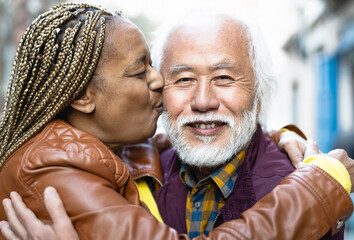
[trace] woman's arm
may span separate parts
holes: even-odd
[[[342,225],[352,214],[353,206],[349,195],[337,181],[320,168],[311,164],[304,164],[286,178],[266,196],[242,214],[240,219],[227,222],[210,232],[209,237],[201,236],[196,239],[312,239],[318,239],[330,229],[334,233],[340,230]],[[105,229],[117,235],[110,234],[108,239],[120,239],[119,235],[125,239],[137,239],[141,238],[156,239],[189,239],[184,235],[179,235],[171,229],[155,220],[144,211],[136,211],[133,217],[131,211],[122,209],[115,214],[119,217],[112,222],[111,229]],[[16,195],[11,198],[12,205],[17,214],[9,216],[10,226],[1,222],[1,230],[3,234],[10,231],[15,234],[20,224],[26,231],[27,236],[38,236],[34,234],[42,229],[32,227],[31,223],[37,221],[33,214],[29,214],[25,206],[21,203],[21,199]],[[55,220],[52,231],[37,239],[65,239],[60,237],[63,232],[75,236],[72,226],[67,225],[65,229],[54,226],[60,221]],[[346,154],[338,154],[334,155],[349,169],[353,168],[353,161]],[[48,211],[65,211],[59,206]],[[96,230],[101,222],[96,222]],[[54,197],[56,201],[60,201],[58,197]],[[26,239],[19,235],[19,239]],[[22,223],[14,219],[20,219]],[[127,231],[126,227],[132,228]],[[48,227],[47,224],[41,227]],[[51,208],[48,203],[47,207]]]

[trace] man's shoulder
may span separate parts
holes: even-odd
[[[181,164],[180,160],[178,159],[178,155],[175,149],[171,147],[160,153],[161,165],[164,178],[165,181],[171,177],[171,175],[173,175],[177,173],[179,173],[179,171]]]
[[[286,154],[282,153],[273,141],[267,137],[262,133],[258,133],[253,146],[249,146],[251,147],[248,160],[250,164],[250,171],[252,182],[257,201],[271,191],[281,180],[295,170]]]
[[[166,162],[177,157],[177,153],[175,149],[173,147],[169,147],[171,148],[168,148],[162,152],[160,154],[161,161],[165,162],[166,160]]]

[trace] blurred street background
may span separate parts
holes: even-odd
[[[73,2],[85,2],[93,4],[98,4],[110,10],[121,10],[123,14],[135,23],[144,33],[149,42],[152,38],[151,33],[156,27],[173,18],[180,17],[197,10],[212,10],[232,12],[249,16],[257,22],[261,29],[273,57],[273,64],[278,76],[278,93],[272,106],[268,127],[272,129],[277,129],[292,122],[301,128],[308,137],[315,139],[321,151],[326,152],[333,148],[344,148],[353,159],[354,157],[354,0],[177,0],[87,0]],[[2,110],[8,82],[17,45],[25,29],[34,18],[51,7],[63,1],[53,0],[0,0],[0,106]],[[346,239],[354,239],[354,216],[346,225]]]

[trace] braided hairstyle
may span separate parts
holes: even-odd
[[[11,154],[32,137],[40,131],[56,116],[70,104],[80,93],[91,79],[99,59],[105,36],[105,23],[113,14],[96,6],[85,4],[63,3],[52,8],[35,19],[25,32],[19,44],[15,58],[6,96],[5,104],[0,124],[0,168]]]

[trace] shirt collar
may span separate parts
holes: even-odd
[[[204,179],[197,183],[197,179],[194,174],[193,170],[191,166],[183,163],[180,170],[180,178],[182,183],[188,187],[192,189],[197,185],[200,185],[207,181],[213,180],[220,190],[226,200],[231,193],[235,183],[238,173],[238,169],[241,164],[245,158],[246,148],[238,154],[238,155],[227,162],[221,167]]]

